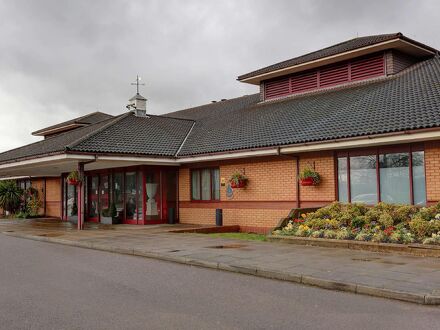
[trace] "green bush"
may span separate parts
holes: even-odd
[[[379,217],[378,222],[384,227],[382,228],[387,228],[393,226],[394,222],[394,220],[392,216],[386,211],[386,213],[382,213]]]
[[[23,190],[16,185],[15,181],[11,180],[4,181],[0,181],[0,208],[11,213],[13,213],[18,210],[22,201],[23,197]]]
[[[352,219],[351,223],[351,227],[356,228],[362,228],[366,223],[365,216],[356,216]]]

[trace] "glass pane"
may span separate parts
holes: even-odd
[[[219,169],[213,169],[212,172],[212,199],[215,200],[220,200],[220,182]]]
[[[112,188],[113,192],[113,196],[117,214],[116,218],[120,221],[122,220],[124,212],[123,195],[123,174],[121,173],[115,173],[114,175],[113,182],[113,186]]]
[[[142,172],[138,172],[137,187],[138,202],[137,203],[138,206],[137,211],[137,219],[139,220],[143,220],[143,176]]]
[[[136,219],[136,202],[137,198],[136,193],[136,172],[127,172],[125,176],[125,202],[126,200],[125,209],[126,212],[125,219],[130,220]]]
[[[66,199],[67,205],[66,210],[67,208],[67,216],[77,216],[78,214],[77,201],[77,197],[76,186],[72,185],[66,184],[67,197]]]
[[[146,220],[161,220],[160,205],[161,200],[160,181],[160,172],[156,170],[152,170],[145,173],[146,189]]]
[[[110,207],[109,188],[109,180],[107,175],[103,175],[101,176],[100,187],[100,192],[99,190],[100,196],[100,202],[101,216],[103,211],[103,210],[107,209]]]
[[[164,220],[176,220],[177,193],[176,188],[177,190],[177,174],[175,170],[168,170],[163,172],[162,177],[164,181],[163,186],[163,194],[164,198],[163,203],[163,216]]]
[[[364,156],[350,157],[350,180],[351,202],[361,202],[369,204],[373,204],[377,203],[377,184],[376,161],[376,155]]]
[[[191,185],[192,189],[192,199],[195,200],[200,200],[200,171],[192,171],[192,181]]]
[[[89,181],[88,198],[88,217],[91,218],[96,218],[98,215],[98,206],[99,178],[98,176],[92,176]]]
[[[211,171],[208,169],[203,169],[201,172],[202,191],[201,192],[202,200],[210,200],[211,198]]]
[[[424,151],[412,152],[412,167],[413,183],[414,205],[426,205],[426,192],[424,157]]]
[[[338,199],[340,202],[347,203],[348,201],[348,189],[347,168],[347,159],[348,158],[344,157],[342,158],[338,158]]]
[[[380,171],[380,183],[381,201],[389,203],[400,204],[410,204],[409,158],[409,153],[393,153],[391,154],[385,154],[379,155]]]

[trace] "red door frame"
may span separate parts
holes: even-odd
[[[142,219],[126,220],[125,207],[122,222],[124,224],[132,224],[143,225],[167,223],[168,219],[166,219],[164,215],[168,213],[163,211],[164,203],[164,198],[166,198],[163,187],[165,183],[164,174],[169,170],[173,169],[177,172],[179,168],[162,166],[141,166],[137,166],[106,169],[90,171],[85,172],[85,177],[87,177],[87,190],[91,176],[98,176],[98,213],[97,217],[89,218],[88,216],[89,212],[88,211],[90,195],[88,191],[87,198],[86,206],[87,204],[86,221],[93,222],[100,222],[100,211],[99,192],[101,180],[101,175],[108,175],[109,177],[109,190],[114,191],[110,187],[113,187],[113,173],[119,172],[123,174],[123,184],[121,188],[123,195],[123,204],[126,205],[125,182],[125,172],[136,172],[136,204],[140,201],[138,188],[139,172],[143,173],[142,174]],[[145,174],[148,170],[152,170],[159,174],[159,190],[160,202],[157,209],[160,210],[160,219],[152,220],[146,220],[146,178]],[[176,173],[176,191],[178,191],[178,173]],[[176,210],[174,214],[177,222],[177,214]],[[136,209],[136,219],[138,212],[138,206]],[[177,209],[177,201],[175,208]]]

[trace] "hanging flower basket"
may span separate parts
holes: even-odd
[[[317,172],[313,169],[309,167],[306,167],[300,174],[300,182],[301,186],[314,186],[319,184],[321,180],[320,177],[319,173]]]
[[[68,175],[66,180],[69,185],[72,185],[77,186],[81,182],[78,171],[73,171]]]
[[[243,174],[239,173],[235,173],[231,176],[230,181],[230,183],[231,187],[235,189],[240,188],[245,188],[247,185],[248,179]]]
[[[312,177],[307,177],[309,178],[300,179],[300,182],[301,186],[314,186],[315,184],[315,182],[314,182]]]

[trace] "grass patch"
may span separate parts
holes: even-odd
[[[231,232],[233,233],[215,233],[207,234],[213,237],[227,238],[234,239],[248,240],[261,241],[266,241],[266,236],[261,234],[249,233]]]

